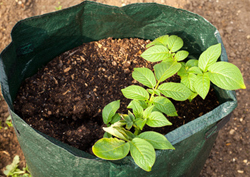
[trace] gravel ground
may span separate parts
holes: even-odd
[[[250,130],[250,119],[249,108],[250,100],[248,96],[250,91],[250,57],[249,53],[250,47],[250,21],[248,17],[250,16],[250,0],[174,0],[156,0],[152,1],[146,0],[96,0],[99,2],[111,5],[122,6],[132,3],[143,2],[155,2],[185,9],[198,14],[204,17],[214,25],[219,31],[222,37],[230,61],[239,67],[243,74],[247,89],[238,91],[237,90],[238,106],[234,112],[231,121],[221,130],[210,155],[200,175],[202,177],[245,177],[250,176],[250,142],[249,138]],[[75,5],[83,1],[80,0],[65,0],[62,2],[58,0],[0,0],[0,52],[6,47],[10,41],[10,34],[11,30],[17,21],[29,17],[42,14]],[[17,141],[13,133],[13,128],[9,128],[0,130],[0,177],[1,175],[1,169],[12,161],[13,157],[17,154],[21,157],[21,165],[25,165],[25,161]],[[3,100],[0,100],[0,121],[4,122],[8,115],[6,105]],[[2,126],[7,126],[3,122]]]

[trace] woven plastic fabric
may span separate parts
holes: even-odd
[[[169,34],[175,34],[181,37],[185,42],[184,48],[188,50],[194,56],[199,55],[208,47],[219,42],[222,43],[221,38],[216,28],[201,16],[187,11],[153,3],[141,4],[133,4],[122,7],[109,6],[93,2],[86,1],[76,6],[52,13],[26,19],[18,22],[12,30],[12,41],[6,49],[0,54],[0,81],[3,95],[9,106],[14,125],[18,139],[33,177],[129,177],[193,177],[198,176],[210,152],[218,133],[211,133],[209,138],[206,140],[206,133],[211,131],[219,120],[230,114],[237,105],[237,103],[234,92],[215,88],[220,102],[220,106],[208,113],[182,126],[167,134],[166,137],[170,140],[177,150],[156,150],[157,158],[151,172],[145,172],[136,165],[130,156],[118,161],[105,161],[77,149],[69,146],[37,131],[24,122],[13,110],[13,101],[21,84],[24,79],[34,74],[43,66],[55,57],[64,52],[80,45],[84,43],[109,37],[120,38],[134,37],[152,40],[162,35]],[[227,57],[224,46],[222,44],[222,55],[220,60],[227,61]]]

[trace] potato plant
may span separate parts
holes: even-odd
[[[179,37],[175,35],[164,35],[156,39],[146,46],[148,48],[141,56],[146,60],[152,62],[157,62],[154,66],[154,71],[147,68],[135,68],[131,76],[144,86],[132,85],[121,90],[124,96],[131,101],[127,107],[129,109],[127,114],[117,112],[120,107],[120,100],[114,101],[105,106],[102,112],[103,122],[108,126],[103,128],[105,132],[104,137],[96,142],[92,148],[93,152],[97,157],[108,160],[118,160],[124,158],[130,153],[136,164],[145,171],[150,171],[156,159],[155,149],[168,150],[173,150],[175,149],[163,134],[152,131],[143,131],[144,126],[157,127],[169,126],[173,124],[165,116],[178,116],[175,107],[169,98],[179,101],[184,101],[188,99],[191,101],[199,94],[204,100],[210,88],[210,82],[223,89],[231,90],[242,89],[246,88],[240,70],[234,65],[227,62],[217,61],[221,54],[221,44],[217,44],[210,47],[201,54],[198,60],[193,58],[188,60],[189,52],[184,50],[180,50],[183,46],[183,40]],[[165,80],[176,74],[181,78],[181,83],[167,82]]]

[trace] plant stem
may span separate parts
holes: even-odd
[[[151,95],[150,99],[149,100],[149,104],[151,104],[152,100],[154,97],[154,93],[155,95],[154,91]],[[158,87],[160,83],[159,81],[158,81],[155,87],[155,88],[152,89],[155,90],[158,88]]]
[[[134,136],[135,135],[136,137],[139,133],[140,135],[141,130],[139,128],[135,128]]]

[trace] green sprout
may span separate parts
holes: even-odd
[[[6,166],[6,171],[5,169],[4,174],[8,177],[31,177],[31,175],[28,169],[28,168],[27,164],[26,167],[22,169],[22,170],[18,168],[18,167],[20,160],[18,155],[16,155],[13,160],[13,162],[9,165]]]

